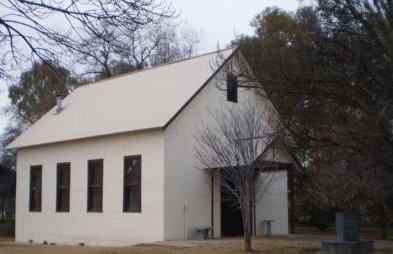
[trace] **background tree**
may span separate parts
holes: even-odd
[[[393,24],[390,18],[393,6],[386,1],[320,0],[315,7],[304,7],[291,14],[275,8],[267,9],[255,18],[252,24],[255,28],[255,36],[239,38],[240,43],[247,58],[253,67],[255,75],[275,105],[281,116],[285,125],[298,145],[297,154],[306,161],[309,168],[317,170],[318,174],[312,174],[316,179],[328,173],[340,175],[343,170],[351,173],[346,175],[346,180],[366,174],[371,188],[367,189],[361,181],[353,181],[359,185],[348,192],[341,188],[341,195],[349,197],[355,195],[357,200],[371,205],[376,210],[384,206],[384,214],[390,214],[391,207],[390,203],[391,195],[385,188],[384,179],[391,179],[393,162],[392,157],[392,80]],[[371,189],[381,194],[378,198],[385,205],[370,204]],[[340,162],[333,171],[331,168],[332,161]],[[330,197],[330,202],[337,201]],[[386,219],[379,218],[386,224]],[[340,181],[337,176],[334,180]]]
[[[16,155],[14,150],[8,150],[4,148],[21,134],[24,130],[35,122],[55,105],[56,101],[56,96],[60,95],[64,97],[77,86],[78,82],[70,73],[68,70],[60,66],[56,62],[47,61],[46,63],[42,62],[38,62],[34,63],[31,69],[21,74],[19,82],[9,87],[9,96],[11,103],[7,111],[12,120],[8,125],[1,137],[1,162],[10,168],[14,170],[16,162]]]
[[[105,78],[142,68],[171,62],[191,57],[195,52],[199,41],[199,36],[195,31],[176,25],[171,25],[164,22],[156,22],[145,26],[136,28],[132,27],[120,34],[114,28],[110,28],[110,24],[106,26],[107,33],[103,34],[91,33],[89,38],[85,40],[81,47],[81,51],[91,52],[76,60],[83,65],[87,65],[88,71],[84,74],[92,74],[97,79]]]
[[[6,149],[7,145],[9,144],[17,137],[22,133],[23,129],[21,126],[14,126],[10,124],[9,124],[1,135],[0,139],[0,162],[10,169],[15,170],[16,162],[16,153],[15,149]]]
[[[147,39],[146,43],[142,43],[139,45],[150,45],[151,50],[147,57],[148,61],[147,61],[150,66],[155,66],[161,64],[168,63],[192,57],[196,53],[198,45],[200,41],[200,35],[195,31],[184,26],[175,26],[164,23],[160,23],[154,25],[149,29],[144,37]],[[143,50],[135,48],[137,50],[131,49],[127,55],[130,56],[138,55],[137,52],[146,51],[148,47],[144,46]]]
[[[0,163],[0,222],[2,233],[6,230],[3,230],[10,227],[7,227],[6,220],[4,219],[11,219],[14,214],[15,201],[16,179],[16,173],[12,170]]]
[[[94,76],[99,79],[102,78],[110,77],[115,75],[115,70],[113,69],[113,65],[116,65],[116,53],[115,53],[118,43],[117,35],[115,33],[115,28],[109,25],[106,25],[103,32],[92,31],[88,37],[84,38],[79,46],[79,51],[89,52],[74,60],[74,61],[88,67],[84,74],[88,76]],[[126,70],[132,66],[127,66]]]
[[[274,168],[274,163],[270,163],[277,158],[267,158],[266,152],[271,144],[278,139],[281,133],[277,131],[275,124],[276,120],[272,114],[272,111],[261,113],[258,105],[253,105],[249,104],[243,107],[229,110],[228,108],[223,109],[216,114],[212,116],[214,123],[212,126],[205,126],[201,129],[199,138],[200,144],[196,149],[196,152],[202,167],[210,171],[219,171],[212,174],[219,179],[222,189],[232,201],[235,207],[241,211],[243,223],[244,241],[244,250],[247,252],[252,250],[251,245],[252,227],[253,223],[252,214],[255,202],[261,199],[267,188],[273,183],[279,179],[279,174],[274,171],[262,171],[266,167],[270,167]]]
[[[18,83],[10,86],[8,91],[11,104],[10,110],[13,116],[24,125],[29,126],[35,122],[55,105],[56,101],[56,95],[60,95],[64,97],[77,86],[77,80],[73,78],[68,70],[60,66],[54,62],[47,61],[45,62],[38,62],[34,63],[31,69],[22,73]]]
[[[41,1],[5,0],[0,3],[5,12],[0,18],[0,44],[3,55],[0,68],[0,76],[7,76],[6,66],[23,65],[25,61],[50,60],[57,60],[60,54],[66,52],[77,53],[79,56],[90,52],[90,50],[86,52],[79,47],[84,41],[86,34],[108,34],[107,27],[115,30],[116,34],[120,34],[124,31],[128,31],[132,27],[136,28],[156,21],[172,17],[176,14],[171,5],[159,0],[124,0],[114,1],[98,0],[76,1],[69,0],[63,1],[55,1],[45,0]],[[64,28],[61,30],[50,27],[50,22],[57,19],[62,19]]]
[[[305,186],[313,200],[320,200],[334,205],[336,209],[343,208],[361,213],[365,215],[376,215],[382,228],[381,233],[381,237],[388,237],[388,232],[389,224],[392,219],[393,195],[393,189],[390,187],[393,180],[393,174],[383,168],[376,166],[372,161],[371,156],[366,156],[360,155],[354,150],[342,148],[320,148],[321,153],[320,158],[314,159],[309,167],[309,171],[312,181],[308,182]],[[364,208],[371,211],[369,214],[365,213]]]

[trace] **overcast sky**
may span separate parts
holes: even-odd
[[[276,6],[288,10],[295,10],[299,5],[299,0],[208,0],[172,0],[173,7],[181,12],[180,19],[184,20],[185,26],[197,31],[201,36],[201,42],[198,53],[202,53],[215,50],[218,44],[222,48],[235,38],[235,35],[244,34],[252,34],[253,30],[249,25],[254,16],[262,11],[267,7],[272,6]],[[8,104],[6,85],[2,82],[0,85],[0,107],[2,108]],[[0,115],[0,132],[2,132],[7,122],[7,118]]]
[[[239,34],[252,34],[253,30],[250,25],[250,21],[258,14],[263,11],[266,7],[275,6],[288,10],[295,10],[299,5],[299,0],[293,0],[212,0],[172,0],[174,7],[181,12],[181,17],[190,28],[201,32],[202,38],[202,42],[200,46],[200,51],[202,52],[215,50],[218,42],[222,48],[226,45]]]

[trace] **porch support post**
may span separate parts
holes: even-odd
[[[214,235],[214,170],[211,170],[211,224],[212,232],[211,230],[212,237],[213,239]]]

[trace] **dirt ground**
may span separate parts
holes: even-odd
[[[183,241],[163,242],[151,244],[147,244],[125,247],[101,247],[79,246],[46,245],[40,244],[24,244],[12,242],[12,239],[0,239],[0,253],[3,254],[83,254],[91,254],[95,253],[102,254],[167,254],[171,253],[178,254],[205,254],[210,253],[214,254],[229,253],[227,254],[243,253],[242,248],[242,239],[238,238],[232,239],[209,240],[199,241]],[[257,253],[276,254],[286,254],[307,253],[314,254],[321,253],[320,248],[320,241],[316,239],[278,238],[266,238],[262,239],[257,239],[253,240],[253,248]],[[383,245],[378,245],[378,250],[374,253],[383,254],[393,253],[393,248],[389,250]],[[389,248],[392,243],[388,243],[387,243]]]

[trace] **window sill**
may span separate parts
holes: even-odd
[[[140,211],[123,211],[123,213],[143,213]]]

